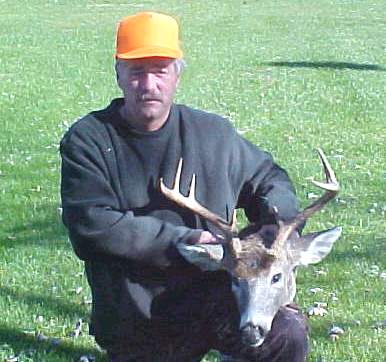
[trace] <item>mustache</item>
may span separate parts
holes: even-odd
[[[140,94],[136,96],[137,101],[162,101],[162,99],[160,95],[155,94],[151,94],[145,93],[147,94]]]

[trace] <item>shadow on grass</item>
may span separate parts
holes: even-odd
[[[372,250],[369,248],[365,249],[367,250],[355,251],[351,249],[342,251],[333,251],[329,259],[338,263],[341,262],[351,262],[354,260],[363,259],[367,261],[376,261],[380,258],[380,254],[379,253],[378,255],[376,250]]]
[[[34,213],[29,221],[22,223],[16,219],[14,223],[4,230],[6,236],[2,241],[1,246],[11,248],[23,245],[32,245],[52,247],[56,248],[62,246],[71,246],[67,239],[67,233],[60,216],[55,205],[49,204],[45,205],[41,205]]]
[[[332,324],[330,321],[313,321],[309,320],[308,322],[309,330],[309,334],[312,340],[313,339],[319,338],[323,339],[328,340],[328,332]]]
[[[374,64],[369,64],[363,63],[365,64],[345,62],[321,61],[312,62],[310,61],[277,61],[275,62],[270,62],[262,63],[262,65],[269,66],[283,67],[298,68],[321,68],[336,69],[341,70],[346,69],[366,71],[386,71],[386,67],[380,65]]]
[[[47,311],[51,311],[53,315],[58,316],[68,317],[72,318],[77,319],[82,317],[82,319],[90,313],[87,307],[82,305],[73,304],[69,304],[61,299],[59,298],[55,298],[39,294],[39,295],[28,292],[29,293],[13,290],[12,288],[5,286],[0,286],[0,296],[6,299],[13,299],[19,303],[23,303],[31,307],[31,309],[35,309],[38,304],[41,308]]]
[[[53,360],[51,359],[66,361],[79,361],[80,356],[90,354],[96,357],[96,361],[101,362],[107,360],[104,354],[95,348],[89,348],[75,345],[71,340],[62,340],[56,347],[49,341],[41,342],[37,340],[36,336],[27,334],[21,331],[3,324],[0,324],[0,345],[3,350],[6,344],[8,349],[11,349],[13,354],[28,356],[29,361],[39,362]]]
[[[330,256],[331,260],[338,263],[343,262],[351,263],[355,260],[363,260],[369,263],[377,263],[381,264],[384,262],[386,254],[384,246],[384,237],[378,238],[374,235],[362,234],[357,233],[353,234],[348,233],[344,235],[345,239],[341,241],[342,245],[344,242],[344,249],[336,247],[332,252]],[[341,242],[338,239],[337,244]],[[346,242],[350,240],[350,244]]]

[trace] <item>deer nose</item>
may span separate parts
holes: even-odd
[[[252,347],[256,347],[260,346],[263,342],[267,332],[263,327],[254,325],[251,323],[247,323],[241,330],[241,336],[243,344]]]

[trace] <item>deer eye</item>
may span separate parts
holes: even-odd
[[[274,284],[280,281],[282,277],[282,275],[283,274],[280,273],[276,274],[272,277],[271,282],[271,284]]]
[[[255,260],[253,260],[249,262],[249,267],[253,269],[257,269],[259,265],[259,263]]]

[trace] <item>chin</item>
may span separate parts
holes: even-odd
[[[158,104],[152,104],[150,105],[145,105],[139,108],[138,111],[138,115],[142,118],[146,119],[150,119],[150,120],[159,118],[162,113],[163,113]]]
[[[264,338],[261,338],[260,340],[250,345],[249,346],[249,347],[254,348],[256,348],[262,345],[264,341]]]

